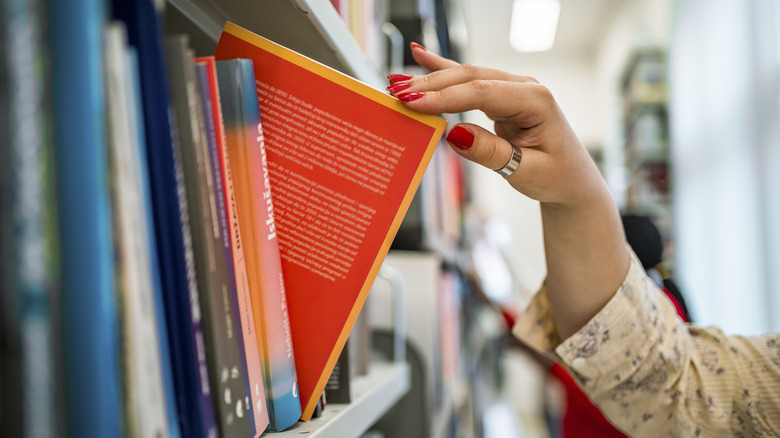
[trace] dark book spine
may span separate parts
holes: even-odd
[[[217,247],[217,257],[224,256],[227,287],[229,306],[225,306],[225,316],[229,329],[234,333],[237,345],[238,363],[245,389],[244,407],[250,420],[250,426],[253,436],[258,435],[254,417],[251,412],[253,408],[249,395],[251,390],[244,347],[244,337],[240,322],[240,314],[237,287],[229,227],[222,173],[220,167],[219,149],[220,145],[217,138],[217,129],[212,112],[219,110],[213,106],[219,104],[211,99],[209,75],[205,64],[199,64],[197,68],[198,79],[200,84],[202,103],[206,117],[204,118],[206,138],[208,147],[208,163],[210,167],[211,177],[214,182],[214,189],[210,196],[216,203],[216,219],[219,225],[221,253]]]
[[[3,389],[0,393],[0,429],[13,438],[22,436],[21,390],[20,330],[18,301],[14,284],[14,252],[13,237],[12,190],[11,142],[3,141],[0,144],[0,385]],[[8,1],[4,0],[0,3],[0,27],[2,34],[0,41],[0,139],[10,139],[10,110],[12,102],[10,91],[9,56],[11,52],[9,30],[11,26],[10,14],[6,11]]]
[[[224,257],[218,256],[221,252],[221,235],[217,218],[214,186],[209,164],[201,101],[193,56],[190,50],[187,35],[169,36],[167,43],[171,89],[177,130],[179,137],[178,145],[182,160],[185,189],[191,224],[193,252],[198,293],[201,301],[206,350],[214,406],[220,433],[224,437],[245,437],[250,435],[250,425],[245,405],[246,392],[239,366],[238,346],[232,321],[226,313],[230,309]]]
[[[325,387],[325,394],[329,403],[351,403],[350,373],[350,351],[353,347],[354,338],[349,338],[341,352],[331,373]]]

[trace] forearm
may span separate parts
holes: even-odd
[[[542,203],[541,208],[548,275],[547,284],[554,322],[561,339],[565,339],[585,325],[609,300],[618,289],[628,272],[630,257],[626,245],[619,213],[606,187],[599,187],[593,198],[575,205],[567,205],[556,203]]]

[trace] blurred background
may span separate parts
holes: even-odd
[[[780,275],[780,233],[775,225],[780,224],[780,176],[772,169],[780,164],[780,113],[780,8],[773,1],[727,1],[561,0],[555,39],[549,50],[522,54],[509,43],[512,1],[479,2],[462,0],[462,60],[532,76],[551,89],[575,130],[600,167],[622,212],[652,216],[666,240],[666,257],[699,325],[717,324],[728,333],[748,335],[780,330]],[[532,293],[544,276],[543,250],[535,204],[518,200],[499,179],[474,172],[474,201],[508,222],[518,241],[516,259],[523,267],[521,289]]]
[[[187,301],[197,293],[212,300],[211,288],[187,281],[193,272],[184,272],[189,207],[177,198],[203,188],[177,180],[176,126],[170,108],[189,108],[195,96],[210,97],[206,87],[174,96],[167,89],[181,90],[182,78],[172,67],[193,71],[192,56],[211,56],[228,20],[385,92],[387,73],[424,74],[411,58],[410,41],[463,63],[479,64],[533,77],[550,89],[604,176],[622,214],[647,217],[658,229],[663,253],[651,274],[676,280],[695,324],[720,326],[727,334],[753,335],[780,331],[780,198],[780,82],[780,3],[771,0],[152,0],[0,0],[0,329],[0,430],[8,437],[91,437],[138,436],[157,419],[161,436],[177,436],[200,425],[220,396],[201,393],[199,406],[191,399],[206,366],[194,360],[195,334]],[[547,360],[528,351],[511,336],[511,326],[546,277],[539,204],[515,192],[498,174],[462,160],[442,139],[414,197],[331,378],[312,422],[298,422],[285,432],[265,432],[262,436],[329,438],[505,438],[575,436],[560,429],[571,396]],[[451,125],[468,120],[492,130],[492,122],[478,112],[442,115]],[[122,144],[134,158],[115,161]],[[218,357],[213,344],[197,361]],[[137,376],[152,376],[150,369],[161,376],[147,385]],[[142,357],[156,363],[145,369],[133,359]],[[205,124],[187,135],[206,137]],[[128,274],[131,260],[143,275]],[[220,255],[203,250],[199,260]]]

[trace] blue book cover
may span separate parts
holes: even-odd
[[[167,321],[163,298],[163,294],[157,250],[157,241],[154,231],[154,220],[152,212],[151,191],[149,184],[149,177],[143,118],[143,113],[141,109],[141,89],[137,51],[130,47],[130,77],[133,93],[131,97],[136,111],[134,118],[141,148],[137,148],[139,167],[141,174],[141,188],[148,231],[149,251],[153,289],[154,304],[158,330],[158,337],[167,415],[169,420],[169,434],[171,438],[180,438],[181,435],[175,401],[175,389],[173,383],[170,352],[170,344],[167,327]]]
[[[170,113],[170,104],[163,49],[161,25],[158,14],[151,0],[113,0],[113,16],[127,25],[129,43],[138,50],[144,127],[146,135],[147,157],[155,237],[157,245],[169,343],[176,404],[181,435],[185,437],[215,437],[217,432],[208,378],[204,337],[192,258],[185,256],[192,251],[181,165],[174,153]]]
[[[52,76],[52,92],[60,245],[63,340],[68,435],[81,438],[121,436],[122,430],[119,362],[118,357],[118,326],[115,302],[113,271],[114,267],[104,125],[105,114],[102,69],[102,48],[101,29],[104,23],[104,3],[99,0],[77,0],[66,2],[50,0],[47,5],[51,54],[51,63],[57,70]]]

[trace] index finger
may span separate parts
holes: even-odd
[[[558,106],[547,88],[535,82],[518,82],[495,80],[475,80],[469,82],[457,84],[438,90],[408,93],[413,96],[415,100],[406,100],[406,105],[410,108],[420,112],[431,114],[448,113],[458,113],[473,110],[479,110],[497,117],[510,119],[522,128],[527,128],[535,126],[541,122],[551,109]],[[398,98],[404,102],[406,96],[400,93]]]
[[[442,57],[429,51],[422,46],[416,43],[411,43],[412,56],[419,65],[431,72],[437,71],[449,68],[457,67],[460,64],[455,61]]]

